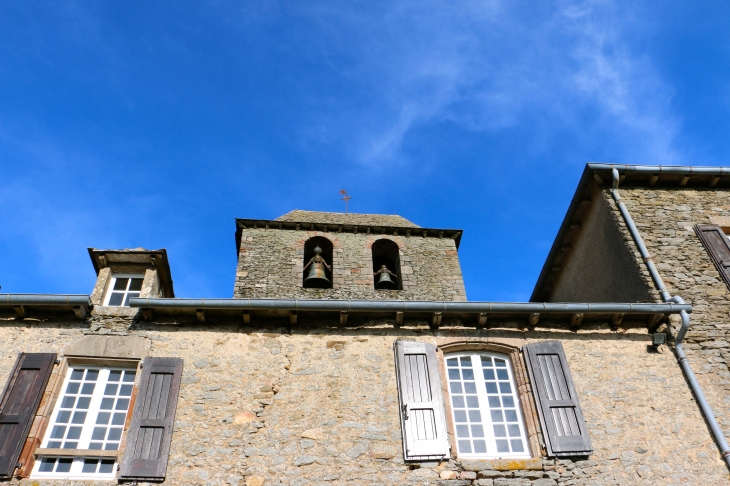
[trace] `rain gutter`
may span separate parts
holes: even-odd
[[[0,294],[0,305],[28,305],[41,306],[45,305],[54,306],[63,305],[80,306],[91,306],[92,303],[89,295],[77,294]]]
[[[453,313],[522,313],[559,314],[572,313],[595,314],[621,313],[628,314],[676,314],[693,311],[691,305],[671,302],[665,303],[543,303],[475,302],[418,301],[325,300],[273,299],[175,299],[153,298],[131,298],[129,304],[135,308],[160,309],[244,310],[330,311],[335,312],[432,312]]]
[[[730,466],[730,447],[724,434],[718,423],[687,358],[682,345],[690,326],[690,320],[687,312],[681,309],[680,314],[682,325],[675,339],[674,348],[677,359],[700,406],[702,412],[707,422],[728,466]],[[618,191],[619,179],[619,167],[630,167],[634,171],[656,172],[656,168],[646,167],[651,170],[643,170],[641,166],[620,166],[600,164],[589,164],[592,169],[611,169],[613,181],[611,193],[632,236],[638,248],[657,289],[660,293],[664,302],[674,302],[678,304],[684,304],[684,300],[678,296],[671,297],[658,273],[650,255],[628,210],[622,201]],[[674,173],[683,170],[687,171],[682,173],[707,173],[711,174],[730,173],[730,169],[726,168],[691,167],[672,167]]]

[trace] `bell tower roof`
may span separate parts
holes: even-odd
[[[398,215],[369,214],[326,212],[298,210],[298,209],[289,212],[277,218],[276,221],[289,222],[309,223],[374,226],[410,228],[419,228],[421,227]]]

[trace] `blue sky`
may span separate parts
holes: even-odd
[[[2,0],[0,8],[0,292],[89,293],[96,278],[86,248],[167,247],[178,297],[231,297],[235,267],[234,217],[274,218],[294,208],[341,212],[340,188],[351,193],[351,212],[399,214],[425,227],[464,228],[460,255],[469,300],[527,300],[587,161],[651,164],[729,165],[730,142],[730,4],[723,2],[492,1],[308,2],[19,2]]]

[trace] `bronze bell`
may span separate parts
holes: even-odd
[[[310,261],[308,265],[310,268],[308,276],[305,278],[304,283],[305,287],[310,288],[330,288],[330,282],[326,275],[326,264],[324,258],[321,256],[322,250],[318,245],[314,250],[315,256]]]
[[[387,269],[386,265],[382,265],[381,269],[376,273],[380,275],[375,286],[376,289],[383,290],[392,290],[396,289],[396,283],[391,277],[392,272]]]

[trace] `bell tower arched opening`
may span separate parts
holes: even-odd
[[[374,286],[376,290],[402,290],[401,272],[400,265],[399,248],[397,244],[391,240],[387,239],[380,239],[375,241],[372,247],[372,255],[374,279]]]
[[[333,272],[333,246],[331,241],[326,238],[319,236],[308,239],[305,243],[304,248],[303,264],[304,268],[302,277],[304,288],[332,288]]]

